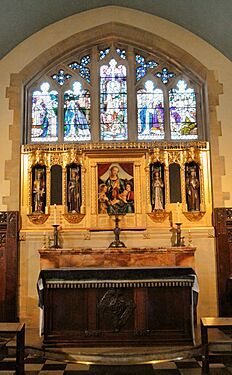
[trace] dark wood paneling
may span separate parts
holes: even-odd
[[[45,315],[44,338],[45,344],[74,344],[84,346],[108,345],[112,346],[153,344],[170,345],[193,344],[192,310],[192,283],[184,281],[167,281],[150,283],[144,286],[144,282],[133,282],[133,287],[121,286],[127,282],[116,281],[114,286],[100,287],[93,283],[90,288],[88,282],[83,286],[75,286],[75,282],[65,282],[60,269],[59,277],[46,286],[46,277],[44,281],[44,307]],[[81,271],[76,270],[79,280],[83,280],[81,276]],[[101,271],[103,276],[105,271]]]
[[[216,247],[217,269],[218,291],[219,312],[219,316],[232,316],[232,208],[214,208],[214,221],[216,237]]]
[[[10,211],[6,212],[0,212],[0,321],[4,322],[9,321],[18,321],[18,310],[17,306],[18,298],[18,212],[14,211]]]

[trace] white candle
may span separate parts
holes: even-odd
[[[177,202],[177,223],[180,223],[180,204],[181,203]]]
[[[57,210],[56,204],[54,204],[54,225],[57,225],[57,213],[56,208]]]

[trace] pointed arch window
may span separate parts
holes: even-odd
[[[180,63],[176,64],[160,53],[141,51],[132,45],[122,44],[114,40],[108,45],[100,44],[72,55],[47,70],[44,74],[40,73],[26,86],[28,101],[26,113],[26,127],[24,143],[102,142],[141,141],[175,141],[204,140],[206,136],[206,118],[204,104],[204,83],[186,68],[182,68]]]
[[[107,65],[101,65],[100,70],[100,116],[101,136],[101,140],[128,140],[127,112],[127,70],[125,65],[119,64],[113,57]]]

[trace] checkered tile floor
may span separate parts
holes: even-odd
[[[78,364],[68,364],[55,361],[47,360],[41,357],[28,356],[25,362],[25,375],[100,375],[201,375],[201,362],[194,359],[163,363],[152,365],[122,366],[90,366]],[[227,367],[222,364],[212,364],[210,367],[210,375],[232,375],[232,365]],[[0,362],[0,366],[3,366],[0,371],[0,375],[11,375],[15,374],[15,371],[8,371],[4,366],[4,362]],[[13,358],[9,356],[5,357],[4,361],[11,361]]]

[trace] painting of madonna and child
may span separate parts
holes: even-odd
[[[98,163],[98,214],[119,214],[134,213],[134,188],[133,167],[133,163]]]

